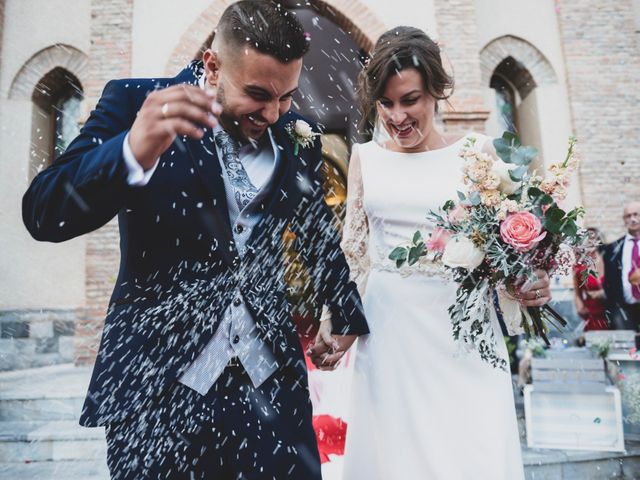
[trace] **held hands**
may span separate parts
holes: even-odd
[[[341,359],[357,338],[357,335],[331,335],[332,323],[330,318],[325,318],[321,321],[319,330],[313,343],[310,344],[306,353],[317,368],[324,371],[329,371],[333,370],[338,366]]]
[[[545,305],[551,300],[550,279],[548,273],[542,270],[536,270],[535,273],[537,277],[537,280],[533,282],[525,282],[516,288],[515,297],[523,307],[539,307]]]
[[[221,112],[221,107],[216,100],[216,92],[209,90],[205,90],[195,85],[180,84],[150,93],[143,104],[129,133],[129,143],[132,152],[138,162],[145,171],[153,167],[158,158],[167,149],[178,135],[186,135],[192,138],[199,139],[203,137],[204,133],[201,127],[214,128],[218,122],[217,118]]]

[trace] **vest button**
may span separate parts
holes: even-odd
[[[244,228],[243,226],[238,224],[237,226],[236,224],[235,230],[237,234],[241,234],[244,230]]]
[[[240,337],[237,335],[235,335],[233,339],[233,344],[238,344],[240,340]]]
[[[237,297],[237,298],[234,299],[233,304],[235,307],[239,307],[241,305],[242,301],[241,299]]]

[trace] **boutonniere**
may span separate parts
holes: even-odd
[[[299,149],[300,147],[304,148],[308,148],[314,145],[315,137],[321,134],[314,132],[309,124],[303,120],[296,120],[288,123],[285,128],[294,145],[294,155],[298,155]]]

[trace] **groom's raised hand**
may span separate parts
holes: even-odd
[[[151,169],[155,164],[157,160],[169,147],[177,135],[184,135],[197,139],[203,138],[204,133],[202,126],[212,128],[218,124],[217,118],[220,114],[222,109],[216,98],[215,91],[203,89],[197,86],[185,84],[181,84],[154,91],[147,96],[130,130],[128,139],[131,150],[135,158],[145,171]]]

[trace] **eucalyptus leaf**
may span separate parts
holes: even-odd
[[[538,151],[535,147],[529,146],[520,146],[512,153],[511,158],[512,162],[518,165],[524,166],[529,165],[532,161],[537,155]]]
[[[574,237],[577,235],[578,231],[578,227],[576,223],[572,220],[566,219],[568,220],[565,220],[561,230],[563,234],[567,236]]]
[[[544,192],[538,188],[536,187],[530,187],[527,192],[529,198],[533,199],[541,195],[544,195]]]
[[[460,201],[462,201],[466,200],[466,197],[463,192],[457,191],[457,194]]]
[[[397,261],[402,260],[404,261],[407,257],[408,253],[407,249],[403,247],[396,247],[390,254],[388,258],[391,260]]]
[[[516,134],[512,132],[505,131],[500,139],[494,139],[493,144],[496,150],[497,155],[506,163],[514,163],[512,159],[512,155],[517,148],[521,145],[520,141]]]
[[[481,201],[481,198],[479,193],[478,192],[474,192],[470,195],[469,199],[472,205],[475,206],[480,205]]]
[[[420,256],[420,250],[422,250],[418,247],[413,247],[409,250],[408,259],[408,263],[409,265],[413,265],[419,260]]]
[[[508,170],[509,175],[512,181],[517,182],[521,182],[524,176],[528,171],[528,170],[527,166],[520,166],[520,167],[510,170]]]
[[[420,231],[416,231],[414,234],[412,241],[414,245],[416,245],[421,242],[423,242],[423,237]]]

